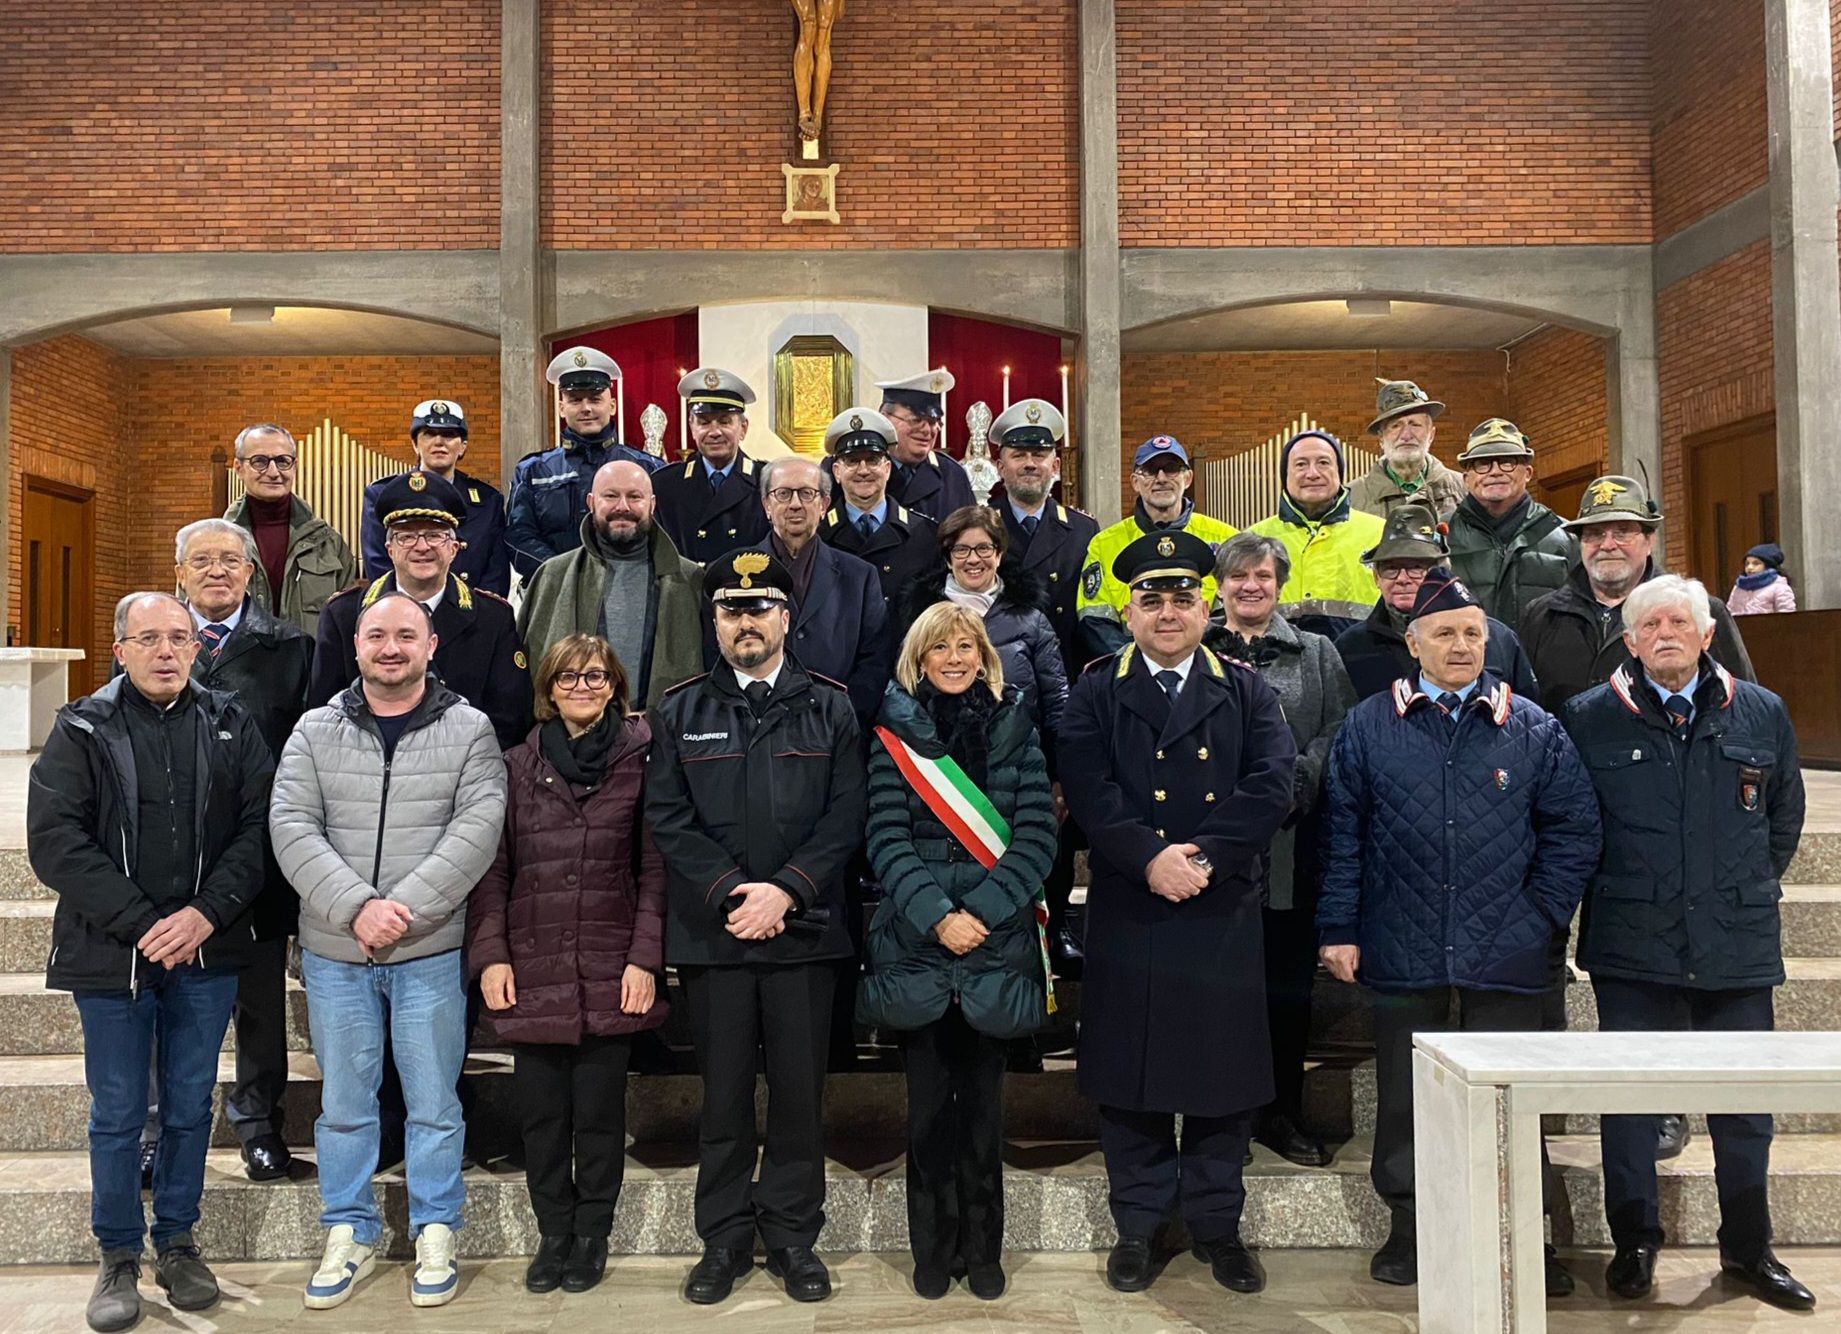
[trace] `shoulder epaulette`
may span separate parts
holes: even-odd
[[[1135,644],[1126,646],[1115,655],[1117,662],[1116,679],[1123,679],[1128,670],[1136,649]],[[1107,660],[1100,658],[1100,663]]]
[[[361,592],[367,588],[366,583],[361,580],[337,591],[328,598],[328,606],[334,601],[354,593]],[[270,613],[272,617],[275,613]]]
[[[384,590],[384,585],[391,576],[385,575],[379,577],[365,588],[363,604],[366,608],[373,604]]]
[[[483,597],[506,606],[511,607],[508,597],[484,588],[473,588],[468,584],[470,592],[476,597]]]
[[[827,512],[825,519],[825,527],[832,528],[836,527],[840,520],[839,510],[833,509]]]
[[[904,507],[898,504],[894,508],[896,517],[899,522],[906,523],[911,523],[914,516]]]
[[[744,454],[740,462],[740,470],[744,477],[753,477],[759,466],[751,457]]]
[[[682,476],[685,480],[689,480],[694,476],[694,472],[697,461],[695,454],[687,456],[684,469]]]
[[[697,684],[709,678],[710,672],[704,672],[678,682],[665,690],[661,698],[668,697],[689,687]]]
[[[849,689],[845,684],[821,673],[806,669],[807,675],[814,681],[819,682],[847,694]]]

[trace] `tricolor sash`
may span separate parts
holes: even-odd
[[[922,755],[886,726],[878,725],[874,730],[908,783],[942,824],[987,871],[994,867],[1011,842],[1012,829],[983,791],[949,754],[934,758]],[[1034,915],[1045,980],[1047,1013],[1054,1013],[1056,1007],[1046,939],[1048,920],[1044,887],[1038,886],[1034,898]]]

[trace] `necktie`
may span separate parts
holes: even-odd
[[[858,526],[864,538],[868,539],[872,538],[878,530],[878,524],[876,516],[872,514],[863,514],[858,521]]]
[[[1036,515],[1029,515],[1022,518],[1021,527],[1026,539],[1032,539],[1036,534],[1041,522],[1040,517]]]
[[[1447,691],[1440,694],[1437,702],[1454,724],[1463,700],[1454,692]]]
[[[726,478],[726,473],[712,471],[710,474],[710,479],[712,490],[720,490]]]
[[[229,627],[221,623],[214,622],[201,627],[200,636],[209,650],[212,657],[215,658],[230,633]]]
[[[749,701],[752,712],[758,718],[764,711],[768,704],[771,687],[766,681],[752,681],[746,688],[744,692]]]
[[[1164,690],[1172,705],[1176,704],[1183,685],[1183,677],[1173,669],[1165,669],[1156,673],[1155,678]]]
[[[1692,705],[1687,698],[1679,694],[1670,694],[1664,702],[1664,706],[1670,716],[1672,727],[1677,738],[1685,741],[1688,736],[1688,727],[1692,712]]]

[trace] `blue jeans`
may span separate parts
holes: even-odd
[[[378,1089],[382,1080],[386,1018],[406,1105],[405,1156],[412,1236],[433,1222],[459,1229],[464,1196],[461,1169],[465,1130],[456,1087],[466,1052],[465,995],[460,950],[390,965],[336,962],[303,950],[302,973],[308,998],[310,1030],[323,1081],[322,1111],[314,1126],[324,1228],[350,1224],[359,1243],[374,1245],[381,1234],[381,1219],[372,1185],[379,1149]]]
[[[147,1231],[140,1193],[140,1142],[148,1111],[149,1073],[158,1043],[157,1077],[163,1129],[154,1163],[152,1243],[156,1253],[176,1235],[191,1230],[199,1218],[220,1050],[238,987],[237,970],[186,965],[174,969],[148,968],[139,991],[79,991],[74,996],[83,1030],[85,1075],[92,1102],[88,1131],[92,1185],[92,1229],[102,1249],[140,1251]]]

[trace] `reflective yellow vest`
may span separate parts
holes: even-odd
[[[1097,533],[1090,543],[1083,567],[1077,604],[1077,615],[1083,619],[1098,619],[1120,627],[1119,634],[1122,640],[1122,612],[1129,595],[1127,587],[1112,574],[1113,561],[1125,547],[1145,533],[1158,530],[1144,520],[1141,508],[1135,506],[1133,514]],[[1183,529],[1217,547],[1236,534],[1237,530],[1225,523],[1189,508],[1181,521],[1164,527]],[[1211,575],[1204,580],[1203,593],[1211,608],[1216,592],[1216,581]]]
[[[1307,614],[1358,620],[1368,615],[1379,596],[1371,571],[1361,563],[1362,554],[1379,544],[1386,526],[1379,516],[1350,508],[1347,488],[1336,504],[1321,520],[1311,521],[1292,507],[1288,497],[1281,495],[1279,513],[1252,526],[1248,531],[1282,541],[1291,559],[1291,571],[1278,600],[1280,610],[1291,620]]]

